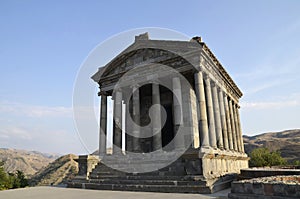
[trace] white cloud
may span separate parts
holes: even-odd
[[[24,140],[30,140],[32,139],[32,135],[26,129],[18,127],[2,127],[2,129],[0,129],[1,138],[9,139],[12,138],[16,138]]]
[[[275,101],[263,102],[241,102],[241,107],[244,109],[278,109],[286,107],[291,107],[298,106],[300,105],[300,101],[296,99],[294,100],[288,100],[273,102]]]
[[[297,80],[300,78],[291,78],[287,79],[275,78],[275,80],[274,80],[270,78],[269,81],[263,81],[259,82],[259,85],[251,84],[250,85],[246,90],[245,88],[244,94],[247,95],[252,95],[259,92],[270,89],[277,86],[288,85],[293,82],[299,81]]]
[[[31,125],[25,126],[17,125],[13,126],[11,125],[0,128],[0,146],[7,148],[13,148],[31,150],[35,150],[43,152],[53,152],[62,154],[71,153],[87,153],[83,149],[82,145],[79,140],[75,132],[70,129],[59,127],[51,129],[46,125],[41,127],[29,126]]]
[[[68,107],[66,107],[56,106],[58,107],[41,106],[30,105],[13,102],[2,102],[4,101],[0,102],[0,113],[8,113],[16,115],[21,115],[29,117],[34,117],[38,118],[45,117],[72,117],[72,108]]]

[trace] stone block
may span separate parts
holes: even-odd
[[[253,184],[251,183],[244,183],[244,192],[247,193],[252,194],[253,192]]]
[[[273,184],[265,184],[263,185],[264,189],[264,195],[269,196],[273,196],[274,194],[273,188]]]
[[[284,185],[285,195],[291,196],[295,196],[297,191],[296,190],[296,186],[294,185]]]
[[[244,187],[243,183],[237,182],[233,182],[231,186],[231,192],[234,193],[244,193]]]
[[[264,194],[263,185],[262,183],[253,183],[253,193],[259,195],[263,195]]]
[[[79,178],[84,178],[88,179],[90,171],[91,173],[92,171],[97,164],[98,164],[99,160],[98,156],[90,155],[81,155],[81,157],[80,155],[76,161],[78,162],[79,171],[78,174]]]

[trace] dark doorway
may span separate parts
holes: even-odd
[[[169,105],[163,105],[163,106],[165,110],[167,115],[166,122],[162,129],[161,134],[162,132],[162,147],[164,147],[166,146],[173,140],[174,136],[173,118],[172,112],[172,104],[167,104]],[[173,145],[172,147],[171,145],[167,147],[163,150],[167,150],[168,151],[173,149]]]

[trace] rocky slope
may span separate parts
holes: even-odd
[[[275,132],[265,133],[259,135],[253,136],[248,136],[244,135],[243,137],[245,146],[245,153],[250,154],[253,149],[261,147],[265,147],[271,150],[272,151],[280,151],[282,156],[288,160],[289,162],[293,162],[295,160],[300,160],[300,129],[296,129],[292,130],[287,130],[279,132]]]
[[[78,172],[78,164],[74,159],[78,158],[78,156],[71,154],[67,154],[69,155],[62,156],[56,160],[52,162],[46,167],[42,169],[38,172],[31,178],[30,183],[32,185],[57,185],[63,183],[67,180],[72,179]]]
[[[60,156],[53,154],[46,154],[34,151],[19,150],[15,149],[10,149],[0,148],[0,161],[4,161],[4,169],[8,172],[14,172],[18,170],[22,171],[26,176],[31,176],[54,160]]]

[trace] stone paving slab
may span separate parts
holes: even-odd
[[[187,194],[165,193],[142,192],[110,191],[94,190],[74,189],[68,188],[48,187],[33,187],[29,188],[0,191],[0,199],[86,199],[120,199],[118,198],[127,199],[141,199],[139,198],[148,199],[158,198],[161,199],[171,199],[169,198],[176,199],[206,199],[223,198],[227,198],[227,195],[230,191],[230,189],[224,190],[220,192],[213,194]]]

